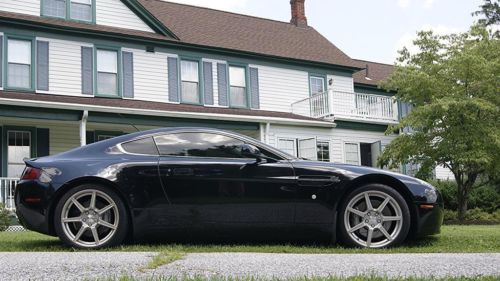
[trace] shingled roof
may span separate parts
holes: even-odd
[[[360,68],[364,68],[364,69],[354,74],[353,77],[355,83],[373,86],[377,86],[379,82],[389,77],[393,73],[394,69],[394,65],[380,63],[362,60],[354,60]]]
[[[180,40],[158,34],[93,24],[89,24],[44,17],[34,16],[0,11],[0,20],[4,19],[37,26],[62,27],[88,32],[129,36],[129,38],[145,38],[173,43],[194,45],[202,47],[216,48],[223,51],[242,52],[257,55],[332,65],[356,69],[359,65],[324,37],[312,27],[298,27],[294,24],[200,7],[155,0],[133,0],[141,5],[154,17],[172,32]]]
[[[166,26],[183,42],[206,46],[237,50],[274,56],[352,67],[358,66],[355,62],[312,27],[301,28],[289,23],[205,8],[156,0],[138,0],[143,6]]]

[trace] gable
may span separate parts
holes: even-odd
[[[149,32],[155,32],[150,26],[130,9],[120,0],[96,0],[96,24],[101,25],[111,26],[121,28],[131,29]]]

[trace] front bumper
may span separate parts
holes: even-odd
[[[415,207],[417,214],[417,219],[416,224],[417,230],[414,236],[417,238],[432,235],[439,234],[442,226],[444,215],[444,209],[442,204],[437,203],[433,205],[433,209],[422,209],[418,203]]]

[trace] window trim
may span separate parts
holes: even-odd
[[[31,135],[30,143],[31,157],[34,158],[37,156],[37,131],[36,127],[22,126],[14,126],[6,125],[2,126],[1,143],[2,144],[0,148],[2,152],[2,158],[0,161],[2,161],[2,168],[0,172],[0,175],[7,176],[8,145],[8,141],[7,137],[8,135],[7,131],[29,131]]]
[[[330,156],[331,150],[331,142],[328,140],[326,140],[318,139],[316,143],[317,143],[317,147],[318,149],[318,144],[322,143],[323,144],[327,144],[328,146],[328,161],[319,160],[319,156],[318,159],[318,161],[325,162],[331,162],[331,154]],[[317,155],[318,153],[320,151],[317,151]]]
[[[228,88],[227,86],[228,98],[228,106],[229,108],[250,109],[250,84],[249,69],[249,65],[244,63],[230,62],[229,62],[225,65],[227,65],[227,69],[226,73],[227,77],[227,82]],[[232,105],[231,100],[231,88],[230,71],[230,67],[235,67],[244,68],[245,72],[245,80],[246,88],[245,86],[246,102],[246,106],[236,106]]]
[[[8,90],[12,90],[24,92],[35,92],[36,82],[36,70],[35,72],[36,64],[36,41],[35,37],[31,36],[12,34],[5,33],[4,35],[3,46],[4,52],[3,67],[4,71],[3,72],[3,89]],[[9,65],[8,58],[8,41],[11,39],[15,40],[30,41],[31,43],[31,53],[30,76],[30,88],[10,87],[8,81],[8,63]]]
[[[297,158],[299,157],[298,144],[298,140],[297,138],[282,136],[276,136],[276,149],[277,149],[281,151],[282,149],[278,147],[279,141],[282,140],[289,141],[293,141],[294,147],[294,153],[289,155]],[[289,154],[288,152],[284,151],[285,153]]]
[[[122,51],[121,47],[110,46],[104,45],[94,45],[93,52],[93,86],[94,96],[99,97],[112,98],[116,98],[121,99],[123,96],[123,76],[122,55]],[[98,50],[113,51],[117,52],[117,95],[101,94],[98,93],[98,81],[97,54]]]
[[[203,70],[204,72],[202,58],[196,57],[180,56],[182,57],[178,57],[178,72],[179,91],[180,95],[179,99],[180,103],[185,104],[199,105],[203,105],[204,103],[203,99],[204,87]],[[183,101],[182,84],[183,80],[182,79],[182,61],[186,61],[197,62],[198,64],[198,92],[199,102],[197,103]]]
[[[361,157],[360,142],[350,141],[343,141],[342,151],[343,153],[343,163],[346,164],[350,164],[346,162],[346,154],[345,145],[348,144],[353,144],[357,145],[358,158],[358,162],[357,166],[361,166]]]
[[[59,17],[55,16],[45,15],[44,7],[43,3],[47,0],[41,0],[40,3],[40,16],[42,17],[56,19],[63,19],[68,21],[91,24],[96,24],[96,0],[91,0],[91,2],[92,8],[91,6],[92,19],[88,21],[72,19],[71,16],[71,0],[65,0],[66,10],[65,14],[67,15],[64,17]]]
[[[327,76],[326,74],[310,73],[309,74],[308,78],[309,88],[309,93],[311,98],[313,96],[311,80],[313,78],[321,78],[323,81],[324,91],[327,91],[328,89],[327,80]]]

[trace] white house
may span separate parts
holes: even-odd
[[[377,83],[390,74],[393,66],[351,59],[308,24],[304,11],[304,0],[291,0],[292,18],[290,23],[156,0],[1,0],[0,8],[0,177],[17,178],[24,168],[23,158],[45,156],[118,135],[144,129],[173,126],[194,126],[215,127],[236,131],[258,139],[300,157],[362,165],[375,166],[380,151],[395,137],[383,134],[388,125],[398,122],[402,108],[392,94],[377,89]]]

